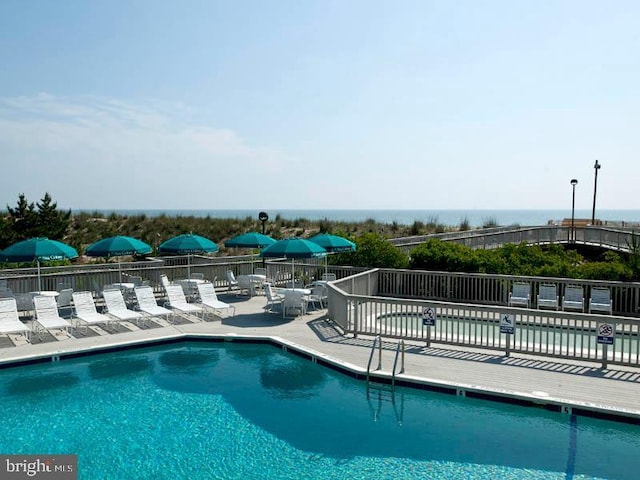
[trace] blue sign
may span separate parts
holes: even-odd
[[[434,309],[430,307],[425,307],[422,312],[423,326],[435,326],[436,314]]]
[[[599,324],[598,327],[597,344],[614,345],[614,325],[610,324]]]
[[[500,322],[500,334],[514,334],[515,330],[515,316],[512,314],[502,314]]]

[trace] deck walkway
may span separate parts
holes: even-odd
[[[502,352],[435,345],[429,348],[419,342],[408,342],[406,346],[405,372],[396,376],[397,380],[464,391],[469,395],[474,394],[513,398],[525,401],[626,417],[635,422],[640,422],[640,368],[619,367],[603,370],[597,364],[514,354],[506,358]],[[365,373],[374,338],[345,336],[326,318],[325,311],[312,312],[302,317],[283,319],[280,313],[265,312],[265,298],[261,296],[251,298],[221,295],[221,300],[235,304],[237,311],[236,316],[210,321],[186,321],[173,325],[157,319],[157,328],[140,329],[130,324],[121,324],[119,333],[107,333],[93,328],[94,334],[85,338],[74,338],[0,348],[0,365],[40,358],[48,358],[86,351],[94,351],[121,346],[188,337],[208,336],[238,338],[243,337],[273,339],[289,348],[303,351],[322,362],[332,364],[360,375]],[[391,375],[397,341],[383,340],[382,370],[374,373],[388,379]],[[372,368],[378,365],[375,357]]]

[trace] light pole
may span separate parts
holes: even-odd
[[[576,241],[575,240],[574,224],[575,218],[575,188],[579,180],[575,179],[571,179],[570,184],[571,182],[572,188],[572,204],[571,223],[570,238],[570,242]]]
[[[591,224],[594,225],[595,223],[595,217],[596,199],[597,185],[598,171],[601,167],[601,166],[598,162],[598,160],[595,160],[594,168],[595,172],[594,185],[593,204],[592,215],[592,219]]]

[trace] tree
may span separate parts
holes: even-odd
[[[71,211],[62,212],[57,209],[57,203],[52,201],[50,194],[46,193],[37,205],[27,200],[24,194],[20,194],[15,208],[7,207],[8,215],[0,225],[0,240],[4,247],[19,241],[35,237],[46,237],[57,240],[62,240],[67,232],[71,223]]]
[[[331,256],[331,264],[358,266],[373,268],[407,268],[408,264],[408,256],[378,233],[365,233],[355,239],[351,239],[356,243],[356,252],[343,253]]]
[[[36,232],[37,236],[47,237],[56,240],[62,240],[64,237],[71,223],[71,210],[64,212],[57,210],[57,202],[53,202],[51,197],[47,192],[37,205],[38,208]]]
[[[24,194],[20,194],[18,200],[16,208],[7,207],[9,218],[9,226],[13,233],[10,243],[12,243],[30,238],[36,236],[37,228],[37,214],[34,203],[29,203]]]

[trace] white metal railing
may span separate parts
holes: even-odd
[[[514,283],[525,282],[531,285],[532,306],[536,306],[537,295],[541,285],[555,284],[561,301],[567,286],[580,286],[583,290],[585,299],[589,299],[592,289],[605,288],[611,291],[612,313],[621,316],[640,316],[640,282],[619,282],[575,279],[556,277],[533,277],[475,273],[441,272],[436,271],[379,269],[376,282],[373,278],[370,282],[377,285],[376,295],[466,303],[497,305],[506,305]],[[354,293],[347,288],[347,293]]]
[[[443,241],[456,242],[472,248],[492,249],[497,248],[509,243],[518,244],[522,243],[533,244],[578,243],[588,245],[593,245],[626,252],[630,251],[637,234],[633,229],[614,228],[598,226],[574,227],[572,236],[570,226],[548,225],[550,226],[516,227],[505,227],[454,232],[390,239],[391,243],[407,252],[431,239],[439,239]]]
[[[419,341],[456,345],[580,360],[640,366],[640,325],[638,320],[626,317],[518,308],[510,308],[506,306],[469,304],[438,301],[350,294],[341,288],[351,284],[350,277],[329,284],[331,301],[334,305],[331,318],[347,333],[368,335]],[[615,333],[615,343],[606,347],[597,343],[598,325],[604,323],[611,324]],[[504,314],[514,315],[515,331],[513,335],[500,333],[500,320]],[[436,311],[436,327],[424,325],[422,314],[427,307]],[[377,276],[385,272],[373,269],[366,275]]]

